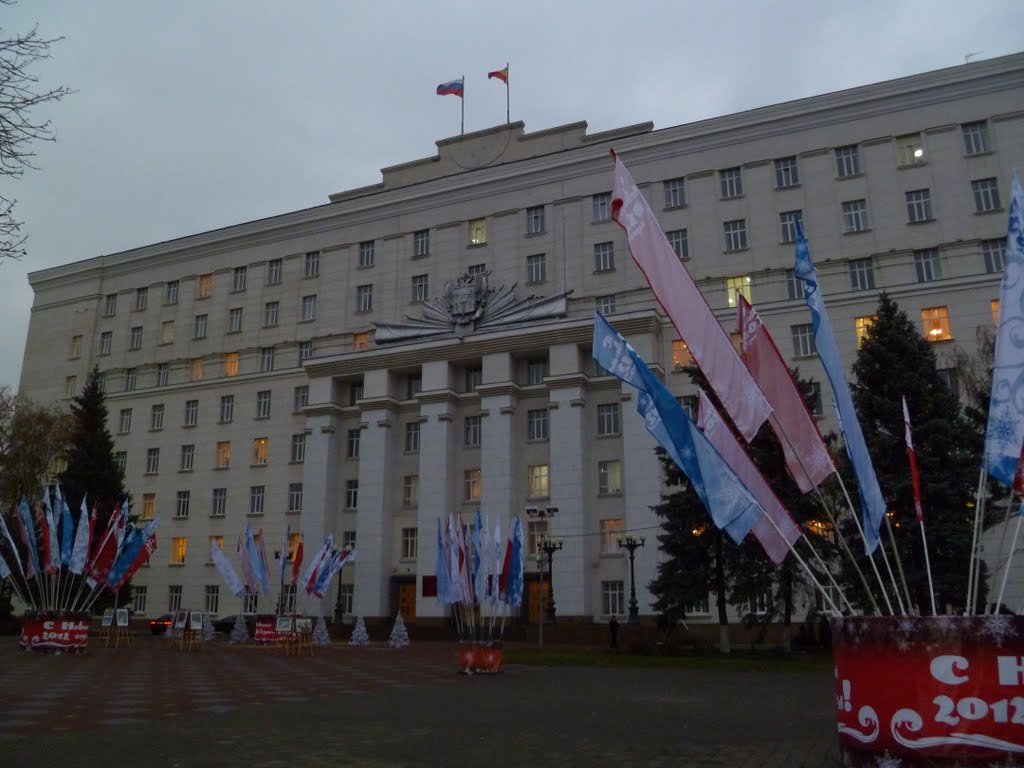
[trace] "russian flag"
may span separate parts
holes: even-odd
[[[436,90],[437,95],[455,95],[461,98],[464,94],[464,80],[461,78],[459,79],[439,84]]]

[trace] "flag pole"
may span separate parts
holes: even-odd
[[[913,614],[913,604],[910,595],[902,563],[896,543],[893,527],[887,514],[885,520],[898,572],[906,600],[906,612]],[[894,584],[894,588],[898,595],[899,591],[898,586]]]
[[[506,123],[509,124],[510,122],[510,106],[509,83],[508,79],[509,75],[509,64],[507,61],[506,66]]]
[[[461,115],[460,132],[460,136],[464,135],[464,124],[465,102],[465,74],[462,77],[462,94],[460,98],[461,104]]]
[[[995,606],[994,611],[998,612],[999,608],[1002,604],[1004,593],[1011,564],[1022,522],[1024,515],[1018,512],[1017,519],[1017,523],[1005,564],[1000,588]]]
[[[975,515],[969,565],[969,575],[965,615],[973,615],[976,599],[976,583],[979,578],[977,552],[980,526],[983,518],[984,490],[987,461],[987,451],[986,451],[979,474],[979,478],[975,501]]]
[[[930,559],[927,546],[925,534],[923,518],[919,518],[922,541],[926,564],[926,569],[928,580],[931,602],[933,616],[938,616],[937,612],[935,598],[933,582],[930,566]]]
[[[866,535],[841,476],[837,471],[835,475],[843,492],[857,528],[865,542],[867,541]],[[868,557],[877,578],[882,589],[883,597],[891,614],[896,615],[872,553]],[[893,585],[901,612],[905,613],[902,606],[902,600],[886,554],[884,545],[879,541],[883,559]]]
[[[1004,524],[1002,529],[996,554],[995,562],[998,563],[1002,558],[1005,547],[1007,530],[1009,526]],[[1007,511],[1003,522],[1007,523],[1013,513],[1013,507],[1018,497],[1017,490],[1011,489],[1007,506]],[[984,609],[983,613],[987,614],[989,612],[987,604]],[[1009,556],[1012,556],[1012,547]]]

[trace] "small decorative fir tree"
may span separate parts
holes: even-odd
[[[318,646],[325,646],[330,644],[331,640],[327,629],[325,620],[323,616],[320,616],[313,631],[311,639],[311,644]]]
[[[236,618],[236,622],[230,633],[230,642],[233,644],[247,643],[250,639],[247,624],[243,615],[239,614]]]
[[[360,616],[357,621],[352,633],[349,643],[352,646],[365,646],[369,644],[370,640],[363,618]]]
[[[215,632],[212,620],[209,614],[203,614],[203,624],[202,637],[204,642],[212,642],[215,638]]]
[[[410,642],[408,632],[401,613],[398,614],[388,641],[389,648],[404,648],[409,646]]]

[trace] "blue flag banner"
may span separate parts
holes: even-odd
[[[268,574],[264,565],[263,560],[260,556],[253,532],[251,528],[251,524],[247,524],[245,535],[245,546],[250,565],[260,588],[265,594],[269,595],[271,590]]]
[[[485,587],[484,578],[485,562],[482,557],[484,550],[484,543],[486,539],[480,507],[478,506],[476,512],[473,534],[473,567],[472,582],[476,601],[482,603]]]
[[[726,532],[739,544],[764,512],[751,493],[689,417],[675,398],[622,336],[598,313],[595,317],[593,356],[600,365],[614,375],[638,389],[637,410],[644,419],[648,430],[688,478],[717,527]]]
[[[435,568],[437,583],[437,599],[439,604],[443,606],[450,603],[449,595],[450,589],[449,584],[448,561],[449,556],[445,548],[441,521],[438,517],[437,526],[437,552]]]
[[[1011,184],[1011,197],[1004,273],[1000,290],[998,324],[993,365],[991,395],[985,445],[986,469],[991,476],[1008,486],[1014,486],[1024,444],[1024,335],[1020,332],[1024,322],[1024,283],[1021,278],[1024,267],[1024,197],[1018,176],[1014,173]]]
[[[27,532],[27,541],[25,542],[36,573],[40,571],[39,557],[37,548],[35,528],[28,503],[27,498],[22,496],[19,506],[19,514]]]
[[[821,293],[802,228],[798,226],[794,276],[803,283],[806,302],[811,312],[816,351],[832,387],[846,450],[857,478],[861,507],[861,515],[866,554],[870,555],[879,544],[879,528],[886,511],[886,507],[853,403],[823,297]]]
[[[512,607],[521,607],[524,584],[525,553],[522,526],[520,518],[514,517],[513,522],[513,532],[511,537],[512,545],[512,552],[509,577],[507,581],[506,596],[506,603]]]
[[[147,560],[155,544],[148,551],[144,551],[147,544],[159,526],[159,517],[156,517],[141,529],[133,526],[131,530],[124,539],[124,543],[115,561],[106,575],[105,580],[107,588],[112,591],[120,589],[134,571]]]
[[[74,523],[66,499],[62,496],[59,484],[56,487],[56,497],[60,511],[61,521],[61,558],[65,566],[70,566],[73,548]]]

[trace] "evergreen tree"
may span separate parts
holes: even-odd
[[[979,464],[980,440],[966,419],[956,396],[937,374],[935,349],[890,296],[881,294],[876,317],[865,336],[853,367],[854,378],[851,390],[878,478],[889,508],[898,551],[913,601],[923,613],[930,610],[929,590],[905,442],[901,398],[905,396],[910,414],[914,445],[921,476],[922,503],[937,605],[962,605],[965,598],[972,531],[974,494]],[[882,544],[887,547],[892,561],[891,541],[886,531],[882,530]]]
[[[359,616],[350,638],[349,644],[352,646],[367,646],[370,642],[369,636],[362,616]]]
[[[388,641],[389,648],[401,648],[408,647],[410,642],[406,626],[400,612],[398,614]]]
[[[320,616],[317,621],[311,637],[311,644],[318,646],[325,646],[330,644],[331,640],[326,625],[324,617]]]

